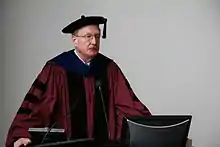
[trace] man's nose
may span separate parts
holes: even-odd
[[[97,40],[95,36],[92,36],[91,41],[92,44],[96,44],[97,42]]]

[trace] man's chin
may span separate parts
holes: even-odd
[[[88,52],[87,57],[91,59],[95,57],[98,53],[97,52],[95,53],[94,51],[93,53],[89,53]]]
[[[89,50],[88,54],[89,52],[89,55],[94,56],[98,54],[98,51],[96,50]]]

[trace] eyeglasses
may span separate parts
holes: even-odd
[[[100,34],[94,34],[96,35],[89,34],[85,34],[87,35],[81,35],[83,36],[77,35],[74,36],[78,37],[82,37],[86,39],[86,41],[92,41],[92,40],[94,36],[96,40],[100,40],[101,36]]]

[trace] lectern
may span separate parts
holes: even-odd
[[[60,129],[52,128],[54,129],[48,128],[30,128],[29,131],[31,133],[32,137],[32,144],[28,146],[31,147],[126,147],[121,143],[116,141],[112,142],[108,141],[109,142],[101,142],[92,138],[85,138],[70,140],[66,140],[64,129]]]
[[[130,116],[125,118],[123,122],[122,136],[122,140],[119,142],[113,142],[101,143],[96,140],[89,138],[80,139],[72,140],[63,140],[62,136],[64,136],[64,132],[51,130],[43,133],[43,137],[37,137],[39,134],[39,132],[32,137],[35,138],[41,138],[40,141],[38,139],[38,143],[41,142],[40,144],[30,147],[185,147],[188,135],[192,117],[191,115],[155,115],[151,116]],[[48,139],[50,135],[53,140]],[[32,130],[32,134],[34,133]]]
[[[65,141],[61,141],[49,143],[46,143],[38,145],[35,145],[31,146],[30,144],[30,147],[95,147],[95,143],[93,139],[85,138],[87,139],[80,139]]]

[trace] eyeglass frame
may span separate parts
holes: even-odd
[[[79,35],[75,34],[74,36],[78,37],[82,37],[86,39],[86,41],[92,41],[93,37],[97,40],[100,40],[101,36],[101,34],[93,34],[95,35],[91,34]]]

